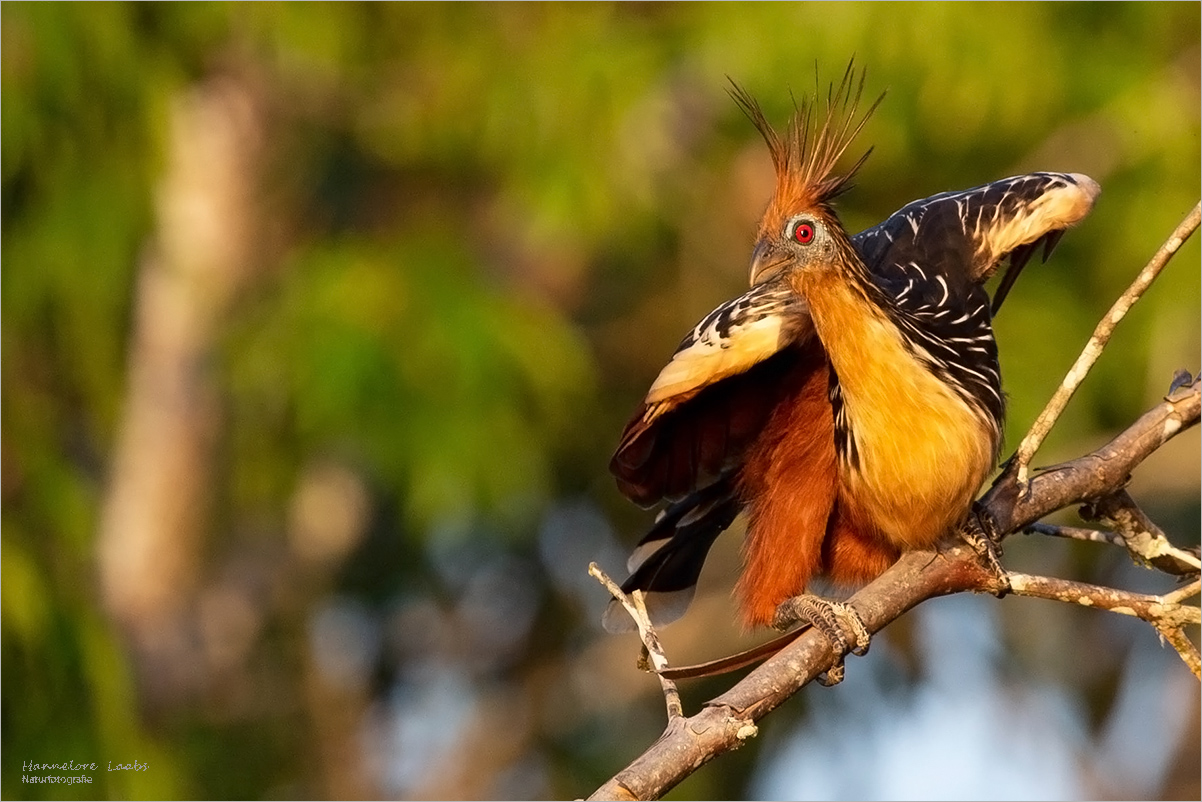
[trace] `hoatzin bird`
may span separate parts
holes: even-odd
[[[832,206],[871,151],[841,175],[833,169],[879,103],[855,121],[865,78],[848,67],[839,88],[827,94],[825,120],[811,119],[818,97],[800,105],[783,136],[772,128],[756,101],[736,85],[730,93],[766,141],[776,172],[775,192],[761,221],[751,260],[750,291],[714,309],[685,337],[628,424],[610,465],[622,494],[645,507],[667,504],[630,558],[624,590],[643,589],[652,623],[666,623],[685,613],[710,545],[741,511],[748,512],[742,571],[736,590],[745,626],[813,622],[845,652],[848,644],[829,612],[842,606],[803,595],[813,578],[823,575],[839,585],[860,585],[878,576],[906,550],[928,548],[969,520],[974,498],[997,462],[1004,406],[991,318],[1022,267],[1041,243],[1045,261],[1062,233],[1089,213],[1100,187],[1084,174],[1033,173],[911,202],[875,227],[849,237]],[[607,630],[624,631],[632,624],[613,603],[603,620]],[[1009,256],[1009,267],[991,300],[983,285]]]

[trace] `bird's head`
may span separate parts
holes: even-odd
[[[844,174],[833,174],[834,167],[881,101],[883,95],[856,121],[857,110],[864,83],[863,71],[858,80],[850,63],[839,86],[828,91],[824,120],[817,122],[818,93],[798,105],[783,137],[768,122],[760,106],[747,92],[733,83],[732,96],[760,132],[768,145],[776,173],[776,189],[760,224],[751,262],[751,284],[756,285],[777,275],[783,270],[838,270],[855,254],[830,202],[850,187],[850,180],[871,153],[871,148]]]

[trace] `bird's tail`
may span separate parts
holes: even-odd
[[[642,589],[651,623],[658,627],[682,616],[691,602],[706,555],[719,534],[728,527],[740,511],[741,505],[736,494],[734,477],[727,475],[664,509],[649,532],[638,544],[628,560],[627,566],[631,574],[621,587],[627,593]],[[607,607],[602,620],[605,630],[616,633],[634,630],[634,623],[615,599]]]

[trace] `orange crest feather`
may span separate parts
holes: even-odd
[[[764,219],[765,226],[774,226],[801,209],[825,211],[835,197],[850,188],[850,181],[872,152],[870,147],[846,173],[834,174],[834,167],[884,98],[883,93],[856,122],[856,117],[867,73],[861,69],[857,82],[853,60],[848,66],[838,87],[828,87],[825,117],[819,125],[813,113],[819,102],[817,87],[813,96],[795,105],[795,112],[783,137],[771,126],[757,101],[745,90],[732,80],[730,94],[759,131],[768,145],[776,172],[777,184],[774,196]]]

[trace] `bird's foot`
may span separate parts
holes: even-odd
[[[999,559],[1003,553],[1001,543],[1002,537],[992,516],[985,507],[975,503],[958,533],[961,539],[969,545],[978,555],[987,569],[993,573],[998,583],[997,597],[1002,598],[1010,591],[1009,574],[1002,566]]]
[[[868,653],[871,637],[858,613],[849,605],[808,594],[804,594],[785,600],[777,609],[772,625],[776,629],[783,630],[801,622],[811,625],[825,636],[835,648],[838,656],[834,665],[827,671],[818,676],[819,683],[828,687],[838,684],[843,680],[845,671],[843,662],[844,656],[850,651],[858,657]],[[845,633],[843,625],[850,629],[855,643],[850,643]]]

